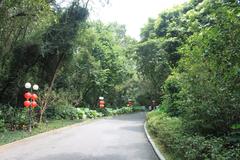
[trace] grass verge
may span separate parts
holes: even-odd
[[[10,143],[15,141],[20,140],[24,138],[30,137],[34,135],[36,135],[40,133],[46,132],[51,130],[60,128],[77,123],[83,122],[83,120],[53,120],[46,123],[41,124],[43,125],[36,127],[38,128],[33,128],[32,132],[30,134],[29,132],[24,130],[8,131],[1,133],[0,134],[0,145],[2,145]]]
[[[164,146],[165,145],[160,144],[160,143],[157,139],[151,132],[148,127],[148,126],[147,124],[147,129],[149,134],[151,137],[151,138],[154,142],[158,149],[164,157],[166,160],[176,160],[176,157],[172,156],[169,152],[167,152]]]

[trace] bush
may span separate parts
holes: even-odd
[[[84,119],[88,118],[92,119],[104,116],[104,114],[99,112],[95,110],[91,110],[88,108],[76,108],[71,105],[68,104],[68,105],[52,107],[48,109],[46,113],[47,113],[48,117],[54,119],[72,119],[70,120],[77,119]]]
[[[133,112],[133,108],[129,107],[124,107],[120,108],[115,108],[117,109],[109,108],[104,108],[99,110],[99,112],[100,112],[105,116],[110,116],[124,114]]]
[[[162,102],[165,107],[166,105],[167,113],[171,116],[179,116],[182,112],[180,108],[181,104],[179,101],[181,97],[181,94],[178,93],[181,91],[181,86],[179,80],[180,76],[179,74],[174,72],[173,74],[168,77],[168,78],[164,83],[164,98],[163,102]]]
[[[112,110],[112,114],[115,115],[117,115],[129,113],[133,112],[133,111],[132,107],[124,107],[120,108]]]
[[[0,116],[0,126],[3,126],[1,127],[0,127],[2,131],[6,129],[13,130],[22,129],[26,129],[28,125],[29,122],[28,111],[26,108],[13,108],[13,107],[9,105],[4,105],[6,106],[1,106],[1,111],[0,111],[2,114]]]
[[[181,134],[181,121],[177,118],[171,118],[169,117],[164,113],[157,111],[153,112],[150,112],[147,116],[147,120],[148,128],[153,135],[167,147],[167,148],[172,149],[174,148],[173,143]]]
[[[79,119],[79,117],[78,112],[76,108],[69,104],[65,104],[65,105],[54,106],[47,109],[46,112],[47,117],[53,119],[71,119],[71,120],[75,119]]]
[[[104,116],[103,115],[102,113],[98,112],[95,110],[91,110],[87,108],[85,108],[84,111],[87,117],[92,119],[100,117]]]
[[[118,115],[127,113],[131,113],[132,112],[132,108],[130,107],[124,107],[114,110],[115,111],[115,115]]]
[[[192,135],[185,133],[182,129],[182,121],[178,118],[170,117],[165,113],[159,111],[150,112],[147,116],[147,122],[148,128],[150,132],[160,143],[164,145],[167,151],[172,154],[177,158],[175,159],[192,160],[238,160],[240,157],[240,150],[239,145],[234,146],[226,140],[226,137],[206,137],[198,135]]]
[[[95,110],[91,110],[88,108],[76,108],[71,105],[67,103],[63,104],[61,103],[57,106],[53,106],[47,109],[46,114],[48,118],[55,119],[84,119],[88,118],[92,119],[105,116],[110,116],[122,114],[129,113],[133,112],[133,108],[129,107],[124,107],[116,109],[108,108],[99,109],[99,108]]]
[[[97,110],[103,114],[103,116],[112,116],[113,115],[112,111],[113,113],[113,109],[111,108],[105,108]]]
[[[145,111],[145,107],[143,106],[133,106],[132,109],[133,112],[144,111]]]
[[[5,123],[3,118],[3,114],[1,110],[0,112],[0,132],[4,132],[6,130]]]
[[[0,122],[0,132],[2,132],[6,131],[6,129],[5,124],[3,119],[1,119]]]
[[[79,120],[80,119],[86,119],[87,117],[83,108],[77,108],[77,112]]]

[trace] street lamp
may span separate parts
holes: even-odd
[[[26,84],[25,82],[25,87],[26,89],[30,89],[31,87],[31,83],[27,82]]]
[[[36,84],[33,85],[33,90],[37,91],[39,88],[40,87]]]
[[[24,101],[24,105],[27,109],[28,107],[29,117],[29,132],[33,131],[32,130],[32,109],[33,109],[38,105],[36,101],[38,97],[37,94],[33,93],[32,90],[32,89],[36,91],[39,89],[39,86],[36,84],[35,83],[31,89],[31,85],[32,87],[31,83],[27,82],[26,84],[25,82],[25,87],[28,91],[24,94],[24,97],[27,99]]]

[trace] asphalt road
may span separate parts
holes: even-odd
[[[111,118],[102,119],[94,121],[93,122],[68,128],[55,132],[34,137],[9,146],[0,148],[0,160],[158,160],[151,146],[148,142],[144,132],[143,125],[145,117],[145,113],[136,113],[134,114],[124,115]]]

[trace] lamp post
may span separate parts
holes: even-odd
[[[24,95],[24,97],[27,99],[24,101],[24,105],[27,109],[28,107],[29,119],[29,132],[33,131],[32,130],[32,110],[38,105],[36,101],[38,97],[37,94],[33,93],[33,90],[36,91],[40,88],[39,87],[37,84],[32,85],[34,86],[32,87],[31,83],[27,82],[26,84],[25,82],[25,87],[27,90],[27,91]]]

